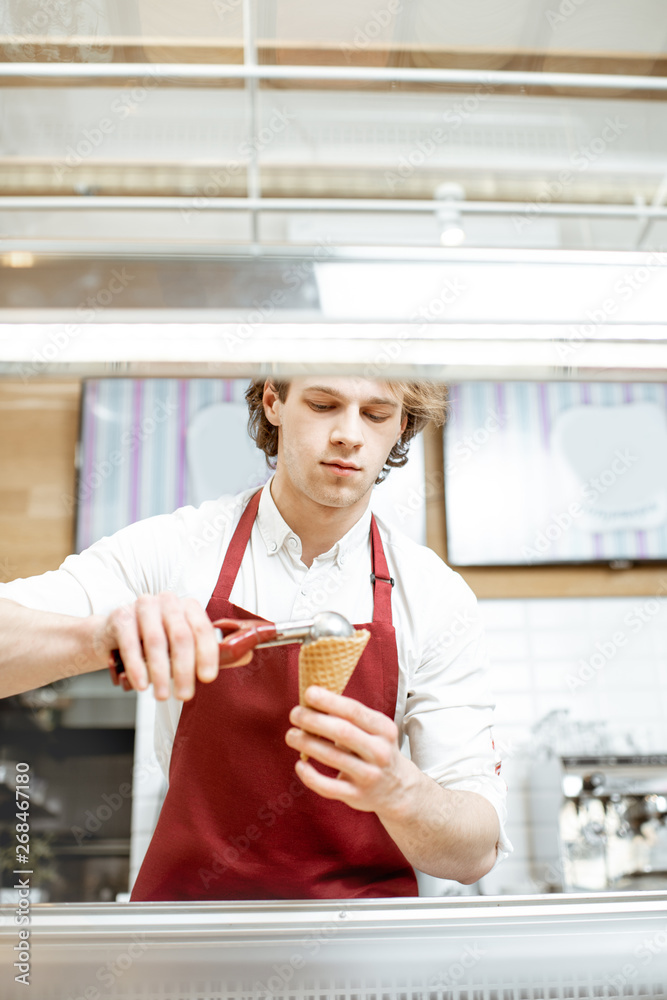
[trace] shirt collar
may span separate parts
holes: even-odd
[[[257,514],[256,523],[269,556],[276,555],[290,537],[297,537],[283,518],[274,502],[270,489],[270,479],[262,491]],[[322,562],[330,560],[335,561],[340,566],[344,565],[349,555],[369,538],[372,511],[369,506],[361,517],[344,536],[335,543],[329,551],[317,557]],[[300,559],[301,549],[299,544],[298,556]]]

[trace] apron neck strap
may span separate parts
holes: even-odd
[[[217,597],[228,601],[238,573],[251,533],[258,509],[263,488],[260,488],[251,498],[245,507],[231,540],[224,558],[216,590]],[[371,515],[371,580],[374,596],[373,622],[392,623],[391,602],[391,593],[395,581],[390,576],[380,535],[374,515]]]
[[[261,487],[251,498],[243,512],[235,530],[224,558],[216,589],[217,596],[228,601],[240,567],[251,533],[259,505],[262,489]]]
[[[392,625],[391,599],[392,591],[395,581],[390,576],[380,535],[374,515],[371,515],[371,562],[372,566],[371,579],[374,595],[374,602],[373,621]]]

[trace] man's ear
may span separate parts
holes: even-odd
[[[264,412],[269,422],[275,426],[280,426],[280,409],[282,405],[277,392],[271,380],[267,379],[264,387],[263,400]]]
[[[399,441],[405,430],[407,425],[408,420],[408,416],[404,415],[401,422],[400,429],[398,436],[397,435],[396,443]]]

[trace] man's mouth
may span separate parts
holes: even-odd
[[[336,461],[323,463],[327,468],[331,469],[334,474],[341,476],[351,476],[355,473],[360,471],[359,467],[350,462],[341,461],[340,462]]]

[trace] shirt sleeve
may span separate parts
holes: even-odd
[[[82,617],[92,614],[106,614],[120,605],[134,602],[141,594],[173,589],[180,575],[179,549],[173,544],[174,515],[158,515],[130,525],[109,536],[104,537],[80,553],[68,556],[57,570],[0,584],[0,598],[6,598],[31,608]]]
[[[494,700],[488,685],[488,659],[485,636],[475,596],[461,578],[443,565],[444,572],[451,574],[446,592],[448,598],[435,612],[436,627],[426,642],[408,692],[404,725],[409,742],[411,758],[421,770],[445,788],[472,791],[484,796],[494,807],[498,815],[500,830],[496,865],[514,850],[505,833],[507,787],[500,773],[501,765],[493,737]],[[453,581],[457,600],[451,600]]]

